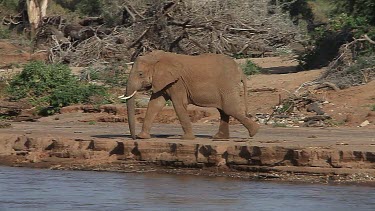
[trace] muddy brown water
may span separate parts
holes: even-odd
[[[0,167],[0,211],[17,210],[119,210],[306,210],[375,210],[375,187],[348,185],[342,186],[318,184],[283,184],[271,182],[263,182],[239,180],[228,178],[219,178],[195,176],[188,176],[157,174],[131,174],[100,172],[59,171],[22,168]]]

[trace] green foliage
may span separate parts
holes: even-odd
[[[94,125],[98,122],[94,121],[89,121],[88,124],[90,125]]]
[[[39,107],[41,114],[51,114],[57,111],[62,107],[73,104],[79,103],[106,103],[108,95],[106,89],[103,87],[95,85],[82,83],[78,81],[78,79],[71,74],[71,70],[65,65],[59,64],[53,64],[49,65],[41,62],[31,62],[25,66],[22,72],[11,80],[8,90],[11,100],[19,100],[23,98],[28,98],[35,106]],[[92,100],[96,97],[95,102]]]
[[[261,73],[261,68],[255,64],[251,61],[250,60],[246,60],[245,64],[242,65],[242,69],[245,75],[253,75]]]
[[[375,104],[374,104],[372,105],[371,106],[371,111],[375,111]]]
[[[62,7],[71,11],[75,11],[76,9],[77,4],[81,1],[79,0],[54,0],[54,2]]]
[[[361,35],[371,33],[375,33],[371,30],[375,30],[374,29],[366,18],[358,16],[359,17],[349,15],[344,13],[342,13],[335,16],[330,19],[326,26],[324,26],[316,28],[314,34],[313,32],[313,37],[316,39],[321,39],[327,34],[325,33],[334,32],[340,32],[347,31],[352,33],[354,37],[359,38]]]
[[[167,100],[165,104],[167,106],[173,106],[173,104],[171,100]]]
[[[9,39],[11,35],[11,31],[9,29],[2,26],[0,26],[0,39]]]
[[[20,1],[16,0],[0,0],[0,6],[2,6],[6,9],[9,10],[16,11],[18,7],[18,2]]]
[[[373,0],[331,0],[336,6],[336,13],[344,13],[349,15],[350,16],[362,18],[368,21],[371,25],[375,25],[375,12],[374,14],[375,8],[375,1]]]
[[[103,10],[103,2],[100,0],[81,0],[76,6],[76,8],[81,14],[91,16],[100,16]]]
[[[313,32],[310,33],[311,38],[311,45],[315,47],[312,48],[307,52],[299,58],[301,64],[305,69],[309,69],[318,68],[328,65],[338,54],[339,48],[344,44],[350,42],[355,38],[361,38],[365,33],[371,38],[375,38],[375,27],[371,25],[367,19],[360,16],[356,17],[343,13],[335,16],[331,18],[327,24],[316,28]],[[364,55],[374,53],[375,51],[374,45],[364,42],[359,52],[360,55]]]

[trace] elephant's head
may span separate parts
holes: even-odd
[[[128,121],[131,134],[132,138],[135,139],[135,101],[134,96],[137,91],[143,91],[152,89],[153,93],[159,92],[165,89],[169,84],[173,83],[178,80],[179,76],[179,65],[175,62],[171,56],[166,53],[162,51],[155,51],[146,55],[138,57],[135,62],[130,73],[126,89],[126,97],[121,99],[127,99]]]

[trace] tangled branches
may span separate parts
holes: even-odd
[[[97,63],[109,62],[114,59],[121,59],[128,62],[133,60],[139,55],[156,49],[192,55],[207,53],[221,53],[237,57],[245,56],[258,57],[273,53],[277,48],[285,46],[302,38],[299,31],[282,11],[274,10],[272,14],[267,13],[268,1],[243,0],[233,1],[220,0],[212,1],[180,0],[167,1],[163,0],[152,1],[148,0],[139,1],[135,0],[125,1],[118,0],[111,2],[113,14],[121,19],[121,21],[115,21],[109,18],[104,18],[104,22],[94,25],[81,20],[79,29],[66,30],[71,28],[68,23],[63,26],[59,25],[64,32],[64,36],[69,39],[70,43],[58,41],[58,37],[51,43],[50,58],[52,62],[67,62],[75,66],[85,66]],[[110,33],[100,33],[100,29],[114,24],[114,28],[107,28]],[[91,32],[87,37],[87,31]]]
[[[103,36],[99,35],[97,31],[95,31],[94,35],[80,42],[78,41],[61,43],[63,42],[58,41],[56,37],[52,36],[55,44],[50,50],[49,56],[49,60],[54,63],[54,62],[61,63],[68,63],[72,66],[88,66],[96,64],[105,64],[109,62],[117,61],[122,60],[127,60],[130,56],[129,51],[121,44],[125,42],[123,34],[126,32],[118,32],[116,28],[114,28],[109,35],[105,35]]]
[[[339,51],[339,56],[335,60],[331,62],[327,69],[323,74],[318,80],[320,82],[329,82],[334,84],[341,89],[360,84],[367,83],[375,78],[375,55],[366,56],[359,54],[366,48],[370,48],[375,46],[375,41],[371,40],[366,34],[359,39],[354,39],[352,42],[342,45]]]

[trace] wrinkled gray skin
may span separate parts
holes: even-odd
[[[187,105],[192,104],[203,107],[214,107],[219,110],[221,117],[219,131],[212,137],[215,139],[229,139],[229,116],[233,117],[243,124],[248,130],[251,137],[255,135],[259,128],[258,124],[246,116],[247,111],[241,107],[240,87],[241,81],[244,85],[244,89],[246,90],[246,78],[236,63],[230,58],[224,55],[212,54],[206,54],[198,56],[192,56],[182,55],[160,51],[155,51],[146,55],[137,58],[130,73],[126,91],[126,96],[130,96],[136,91],[140,91],[152,89],[152,95],[149,103],[141,132],[136,137],[135,132],[135,97],[130,98],[127,102],[129,128],[133,139],[139,138],[144,139],[150,138],[150,131],[152,122],[161,109],[165,106],[165,102],[170,99],[173,103],[174,108],[179,119],[184,132],[182,139],[194,139],[195,137],[192,131],[192,127],[187,110]],[[246,91],[244,96],[246,102]]]

